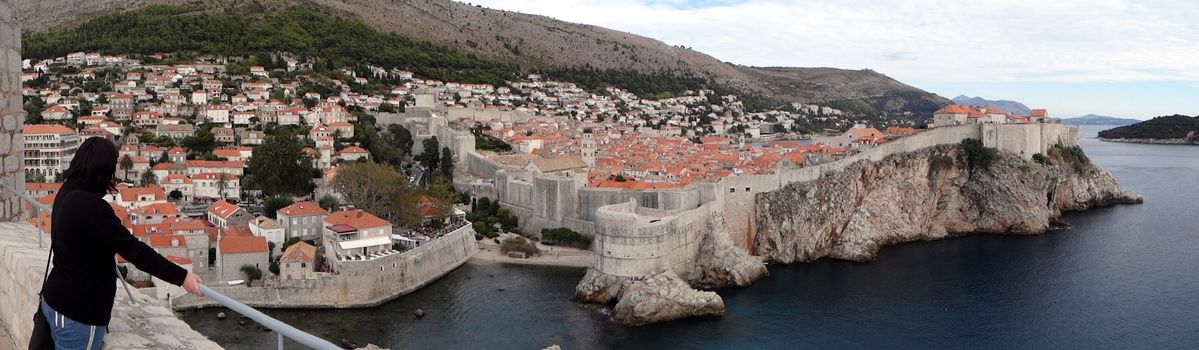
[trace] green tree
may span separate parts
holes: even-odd
[[[172,190],[168,195],[170,199],[175,200],[177,201],[182,199],[183,198],[183,194],[181,191],[177,190]]]
[[[147,169],[141,176],[140,181],[140,186],[144,186],[153,185],[158,183],[157,177],[151,170]]]
[[[399,224],[414,224],[417,220],[414,211],[416,199],[416,193],[408,186],[407,182],[396,170],[389,166],[371,162],[342,165],[334,182],[334,189],[341,194],[346,202],[358,208]]]
[[[127,180],[132,179],[129,173],[132,169],[134,165],[133,161],[130,156],[123,156],[120,161],[119,164],[120,169],[124,171],[124,179]]]
[[[412,154],[413,139],[410,131],[400,124],[391,124],[387,126],[387,134],[386,141],[407,156]]]
[[[334,197],[330,195],[326,194],[318,199],[318,203],[320,206],[322,208],[329,211],[334,211],[339,204],[338,200]]]
[[[253,281],[262,279],[262,271],[256,266],[247,264],[240,267],[240,271],[245,275],[247,280],[245,285],[250,286]]]
[[[289,196],[280,196],[276,195],[268,198],[264,201],[263,206],[264,215],[272,219],[276,218],[277,211],[294,203],[294,202]]]
[[[448,180],[452,180],[454,167],[453,160],[453,156],[450,149],[447,147],[442,147],[439,163],[439,172],[441,176]]]
[[[422,142],[423,150],[422,154],[417,157],[417,159],[426,171],[431,172],[437,170],[440,158],[439,151],[440,147],[436,136],[426,139]]]
[[[195,135],[189,136],[181,140],[180,144],[185,148],[196,154],[207,154],[212,152],[215,148],[217,143],[215,137],[208,128],[200,128]]]
[[[315,187],[312,181],[315,170],[312,165],[311,158],[302,152],[304,145],[292,135],[285,132],[278,132],[266,138],[263,144],[254,148],[254,156],[247,162],[247,169],[258,189],[262,190],[266,195],[303,195],[311,193]]]

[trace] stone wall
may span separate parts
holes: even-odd
[[[645,276],[671,269],[685,278],[692,271],[692,259],[696,256],[704,230],[712,216],[707,212],[709,206],[678,212],[673,212],[641,207],[634,198],[625,203],[605,206],[596,211],[596,232],[593,249],[597,252],[596,270],[611,275],[628,277]]]
[[[0,348],[24,349],[28,347],[28,338],[32,331],[32,317],[37,308],[39,291],[42,285],[48,250],[39,248],[36,238],[37,232],[34,227],[19,223],[5,222],[0,224],[0,325],[12,338],[13,344],[6,344],[0,338]],[[108,334],[105,340],[105,347],[109,349],[221,349],[218,345],[212,342],[180,320],[162,302],[135,290],[136,304],[130,303],[122,288],[118,287]]]
[[[316,279],[275,281],[271,286],[209,286],[215,290],[250,306],[265,308],[350,308],[375,306],[412,292],[428,284],[460,266],[471,258],[478,250],[473,229],[468,225],[447,235],[408,251],[367,261],[343,261],[338,263],[338,272],[334,274],[322,274]],[[174,300],[175,309],[187,309],[220,306],[209,299],[201,299],[188,295]]]
[[[11,0],[0,0],[0,181],[19,191],[23,189],[24,179],[23,156],[24,144],[21,132],[24,120],[21,86],[20,31],[14,14],[15,9]],[[0,220],[9,221],[19,219],[21,205],[18,199],[7,191],[0,191]]]

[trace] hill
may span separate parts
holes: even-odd
[[[1115,141],[1152,143],[1180,143],[1199,144],[1199,116],[1193,117],[1182,115],[1171,115],[1158,117],[1138,123],[1102,131],[1098,135],[1100,139]]]
[[[1069,125],[1103,125],[1120,126],[1129,125],[1141,122],[1141,120],[1097,115],[1093,114],[1089,114],[1081,117],[1071,118],[1062,118],[1061,123]]]
[[[1031,113],[1031,109],[1025,105],[1019,102],[1007,100],[990,100],[979,97],[969,97],[964,95],[960,95],[952,100],[955,104],[973,106],[994,106],[1006,112],[1023,115],[1028,115]]]
[[[246,6],[256,6],[264,14],[300,4],[345,17],[358,18],[376,29],[454,49],[482,59],[516,67],[523,72],[543,72],[553,76],[572,76],[591,75],[604,84],[613,84],[611,76],[649,75],[659,81],[668,76],[676,86],[710,85],[739,93],[748,99],[747,104],[776,107],[789,102],[837,104],[862,113],[913,112],[924,117],[950,101],[871,71],[857,71],[826,68],[768,68],[744,66],[723,62],[701,52],[636,35],[591,25],[565,22],[548,17],[496,10],[445,0],[386,1],[382,0],[267,0],[245,1],[181,0],[85,1],[48,0],[20,2],[17,10],[23,30],[37,32],[74,26],[94,17],[156,4],[179,4],[198,11],[219,13]]]

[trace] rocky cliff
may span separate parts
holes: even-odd
[[[878,162],[863,161],[814,181],[792,184],[776,191],[758,194],[755,200],[755,226],[759,228],[752,241],[754,253],[769,261],[788,263],[813,260],[825,257],[861,261],[874,259],[880,247],[909,241],[937,239],[972,233],[1017,234],[1040,234],[1061,223],[1062,211],[1085,209],[1118,203],[1138,203],[1143,199],[1137,194],[1122,190],[1111,174],[1091,164],[1078,148],[1064,149],[1038,161],[1025,160],[1013,154],[991,152],[989,156],[972,157],[961,145],[946,145],[890,156]]]

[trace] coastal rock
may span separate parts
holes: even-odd
[[[758,232],[753,238],[754,253],[768,260],[786,263],[815,260],[823,257],[859,261],[872,260],[882,246],[911,241],[937,239],[969,233],[1041,234],[1060,222],[1062,210],[1080,210],[1117,203],[1140,203],[1140,195],[1123,190],[1109,173],[1089,163],[1079,151],[1080,158],[1051,154],[1048,165],[1003,152],[997,153],[989,167],[968,163],[960,145],[945,145],[887,157],[877,162],[862,161],[813,181],[791,184],[777,191],[758,194],[755,200]]]
[[[626,325],[641,325],[694,316],[722,315],[725,309],[722,299],[714,292],[696,290],[674,272],[669,270],[651,276],[627,277],[609,275],[594,269],[588,269],[587,273],[576,288],[576,300],[586,302],[607,304],[617,300],[613,310],[613,317],[616,321]]]
[[[761,258],[750,254],[743,249],[735,246],[728,237],[728,230],[721,215],[714,215],[710,221],[709,226],[702,239],[696,259],[696,275],[689,279],[690,284],[711,287],[746,286],[767,275],[768,271]]]
[[[624,287],[624,293],[613,309],[613,318],[623,324],[635,326],[695,316],[724,315],[725,308],[721,297],[713,292],[695,290],[685,281],[672,271],[668,270],[645,278],[632,279]]]

